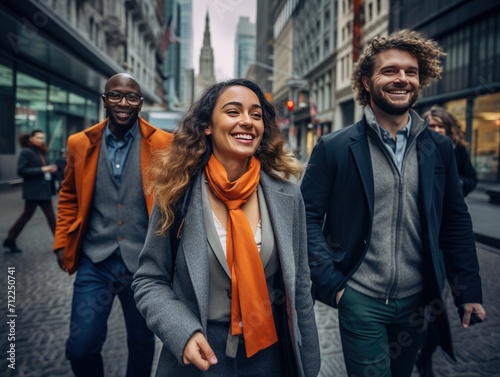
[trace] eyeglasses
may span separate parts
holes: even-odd
[[[134,106],[135,106],[139,105],[142,99],[143,98],[139,95],[134,93],[129,93],[125,94],[120,92],[113,91],[109,91],[104,94],[105,96],[109,102],[114,104],[118,103],[123,99],[121,98],[125,97],[129,105]]]

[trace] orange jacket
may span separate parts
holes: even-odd
[[[85,233],[94,191],[99,152],[103,133],[107,124],[108,118],[92,127],[69,137],[67,147],[67,163],[64,180],[61,187],[58,205],[58,217],[53,248],[55,251],[64,247],[64,264],[69,274],[73,274],[78,266],[81,244]],[[149,165],[152,153],[156,150],[170,146],[174,135],[154,127],[143,119],[138,117],[141,136],[141,143],[140,166],[144,187],[145,172]],[[153,205],[153,198],[149,195],[145,195],[147,210],[150,215]]]

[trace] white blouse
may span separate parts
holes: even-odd
[[[212,212],[215,227],[225,255],[227,257],[226,251],[227,241],[227,231],[221,223],[213,211]],[[261,224],[261,220],[260,219],[254,236],[259,254],[261,249],[262,233]]]

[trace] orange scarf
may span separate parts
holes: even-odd
[[[266,282],[263,265],[255,241],[253,233],[245,214],[241,207],[255,191],[258,185],[260,176],[260,163],[253,155],[250,160],[248,169],[240,178],[232,182],[228,181],[226,171],[222,164],[212,154],[205,168],[206,177],[209,185],[214,194],[225,203],[228,209],[227,236],[227,260],[229,269],[231,273],[232,294],[231,309],[231,324],[232,334],[235,335],[243,333],[247,357],[250,357],[259,351],[268,347],[277,341],[277,335]]]

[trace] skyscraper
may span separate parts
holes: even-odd
[[[192,0],[167,0],[165,3],[165,20],[171,20],[171,27],[179,43],[172,43],[166,52],[164,64],[164,75],[165,77],[164,86],[166,94],[166,102],[168,109],[182,111],[186,109],[191,105],[193,87],[188,84],[193,81],[185,77],[190,76],[193,67],[192,60]]]
[[[206,16],[203,45],[201,49],[199,60],[199,74],[196,79],[196,88],[195,93],[197,97],[203,90],[216,81],[214,71],[214,55],[213,50],[211,44],[211,39],[209,21],[209,15],[207,10]]]
[[[193,66],[193,44],[192,21],[192,0],[179,0],[180,8],[180,57],[180,65],[181,71],[179,85],[179,100],[183,103],[185,108],[189,107],[191,103],[193,94],[192,81],[190,75],[192,74]]]
[[[255,62],[256,50],[255,52],[256,36],[256,26],[254,23],[250,23],[249,17],[240,17],[238,22],[235,43],[235,69],[234,73],[236,78],[241,78],[246,77],[246,72],[249,65]]]

